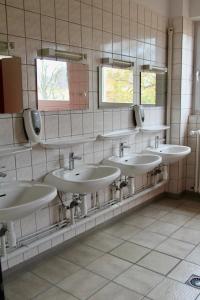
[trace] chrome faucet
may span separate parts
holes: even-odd
[[[0,172],[0,178],[4,178],[8,175],[6,173],[2,172]],[[5,167],[6,166],[2,166],[1,168],[0,166],[0,169],[4,169]]]
[[[159,136],[155,136],[155,148],[157,149],[159,147],[159,143],[160,139]]]
[[[74,152],[70,152],[69,155],[69,170],[74,170],[74,160],[81,160],[82,158],[83,157],[77,156],[76,155],[75,157]]]
[[[160,142],[164,142],[165,144],[165,138],[160,138],[159,136],[155,136],[155,147],[157,150],[158,146],[159,148]]]
[[[123,142],[121,142],[119,148],[119,157],[123,157],[124,155],[124,149],[130,148],[130,146],[126,145],[125,146]]]

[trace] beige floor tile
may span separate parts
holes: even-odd
[[[156,250],[160,251],[160,252],[168,254],[174,256],[178,258],[184,258],[193,250],[194,246],[194,245],[181,241],[170,238],[169,238],[156,248]]]
[[[196,245],[200,243],[200,231],[184,227],[182,227],[172,235],[173,238],[187,242]]]
[[[11,279],[7,281],[6,279],[5,284],[5,292],[6,296],[10,299],[20,300],[24,300],[32,298],[36,296],[51,287],[51,286],[47,281],[40,278],[30,272],[25,272],[21,273],[16,273]]]
[[[177,265],[180,261],[179,259],[169,256],[165,254],[154,251],[151,252],[137,263],[139,265],[146,268],[157,272],[165,275]]]
[[[35,298],[33,299],[36,300],[76,300],[78,299],[69,294],[56,287],[53,287],[51,288],[45,292],[41,294]]]
[[[111,282],[98,292],[90,298],[88,299],[91,300],[139,300],[143,299],[143,296],[133,291],[127,289],[123,287]]]
[[[99,250],[106,252],[110,251],[116,247],[124,242],[123,240],[106,234],[100,233],[95,233],[91,235],[84,239],[83,238],[83,243],[84,243]]]
[[[139,245],[153,249],[154,248],[163,242],[166,238],[167,237],[156,233],[150,232],[146,230],[144,230],[135,235],[131,238],[129,239],[130,241]]]
[[[160,209],[157,208],[157,209],[154,207],[150,207],[148,206],[138,211],[138,215],[142,215],[148,217],[158,219],[162,217],[167,214],[168,214],[168,210]]]
[[[112,254],[116,256],[134,263],[138,261],[140,259],[145,255],[150,252],[150,250],[141,246],[131,243],[127,242],[125,243],[113,250],[110,254]]]
[[[163,280],[163,276],[143,268],[135,265],[119,276],[114,280],[116,282],[124,286],[141,294],[146,295],[159,283]]]
[[[199,211],[199,209],[197,210],[196,208],[187,206],[186,205],[183,205],[179,206],[180,207],[174,209],[173,212],[174,213],[182,214],[188,216],[188,217],[192,217],[196,216]]]
[[[185,202],[180,199],[174,199],[167,197],[166,197],[162,199],[155,204],[158,204],[163,207],[169,208],[169,209],[171,208],[172,209],[179,206]]]
[[[173,207],[167,205],[161,204],[159,203],[161,202],[154,202],[152,203],[147,207],[150,207],[151,209],[151,207],[156,209],[163,210],[170,212],[176,207],[171,206]]]
[[[189,286],[170,279],[166,278],[149,293],[148,296],[150,299],[157,300],[194,300],[198,296],[199,292],[200,291]]]
[[[153,231],[151,232],[159,233],[163,235],[169,236],[173,233],[179,228],[181,227],[173,224],[172,224],[160,221],[157,221],[155,222],[146,228],[146,230]]]
[[[136,226],[143,229],[150,225],[151,224],[157,220],[155,218],[151,218],[143,216],[139,216],[139,215],[135,213],[135,214],[123,219],[123,222],[126,224],[128,224]]]
[[[52,283],[56,283],[62,280],[68,276],[74,273],[80,269],[80,267],[70,262],[56,256],[52,256],[39,262],[38,264],[34,266],[33,265],[32,272],[40,277],[49,281]]]
[[[185,259],[186,260],[194,263],[200,265],[200,246],[199,246],[195,248],[194,249]]]
[[[87,245],[83,245],[79,243],[77,244],[67,248],[59,253],[59,256],[73,263],[77,264],[81,266],[86,266],[93,261],[104,254],[103,252],[88,246]]]
[[[110,226],[104,230],[104,232],[113,236],[126,240],[132,236],[142,230],[138,228],[138,227],[125,224],[121,222],[120,223],[116,223]]]
[[[185,283],[189,278],[192,274],[199,275],[200,277],[200,266],[197,265],[186,261],[182,261],[168,276],[169,277],[176,280],[181,281],[183,283]]]
[[[191,197],[187,198],[183,197],[183,206],[187,207],[189,209],[195,209],[196,211],[200,210],[200,205],[199,200],[198,200],[194,198],[192,199]]]
[[[193,229],[198,230],[200,231],[200,218],[192,218],[192,219],[188,221],[188,222],[184,224],[184,228],[185,227]]]
[[[111,255],[107,254],[105,254],[105,255],[99,258],[92,263],[87,266],[87,270],[88,269],[108,279],[112,279],[130,267],[131,267],[132,264],[128,262]]]
[[[97,291],[107,283],[108,281],[102,277],[99,276],[89,271],[83,269],[79,271],[70,276],[69,276],[64,280],[58,284],[59,287],[64,290],[68,292],[78,298],[82,300],[82,299],[86,299]]]
[[[160,221],[161,221],[173,224],[179,226],[181,226],[185,224],[191,217],[183,215],[184,214],[179,214],[171,212],[171,213],[168,214],[161,218],[160,217]]]
[[[200,220],[200,212],[199,212],[193,217],[196,219]]]

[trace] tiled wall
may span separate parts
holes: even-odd
[[[193,63],[193,24],[191,20],[187,18],[183,17],[177,17],[172,20],[172,24],[174,29],[173,44],[173,58],[172,81],[172,96],[171,119],[171,143],[173,144],[188,145],[188,137],[187,132],[189,115],[191,114],[192,104],[192,85]],[[170,166],[170,172],[169,191],[173,193],[180,193],[186,189],[186,159]]]
[[[166,66],[166,37],[167,19],[140,5],[135,4],[132,0],[33,0],[0,0],[0,40],[11,41],[15,42],[15,55],[22,57],[23,83],[23,98],[24,108],[30,107],[35,109],[36,105],[35,62],[37,49],[47,47],[87,53],[90,72],[90,105],[87,111],[68,111],[48,113],[43,113],[44,129],[43,135],[45,139],[75,135],[95,135],[113,130],[133,127],[132,114],[127,108],[121,109],[98,109],[97,102],[97,67],[102,57],[108,57],[125,58],[135,61],[135,103],[139,103],[139,65],[150,63],[161,66]],[[14,179],[23,180],[42,179],[46,173],[63,165],[63,158],[67,160],[70,149],[64,151],[58,150],[45,150],[35,146],[32,152],[25,153],[0,161],[0,165],[6,165],[9,180]],[[52,205],[44,209],[16,222],[17,236],[25,235],[57,221],[58,207]],[[13,115],[0,115],[0,145],[26,142],[21,114]],[[80,163],[100,162],[104,157],[112,155],[114,148],[119,145],[110,142],[95,142],[90,144],[82,145],[73,148],[74,152],[84,157]],[[146,118],[146,124],[164,124],[164,108],[145,108]],[[139,135],[128,140],[131,146],[130,151],[139,152],[155,138],[139,134]],[[137,185],[141,186],[145,181],[145,177],[137,179]],[[102,202],[106,193],[102,193]]]

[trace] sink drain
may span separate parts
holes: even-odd
[[[186,284],[195,288],[200,289],[200,276],[192,274],[194,275],[190,276],[190,277],[186,282]]]

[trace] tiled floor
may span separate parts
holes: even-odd
[[[166,198],[135,211],[130,215],[124,217],[114,223],[107,225],[84,237],[78,239],[69,245],[61,248],[58,252],[39,259],[25,269],[16,272],[6,277],[5,282],[5,287],[7,299],[24,300],[28,299],[47,300],[75,300],[79,299],[100,300],[150,300],[195,300],[200,299],[200,290],[196,289],[185,284],[186,280],[193,274],[200,275],[200,201],[191,199],[187,196],[179,200]]]

